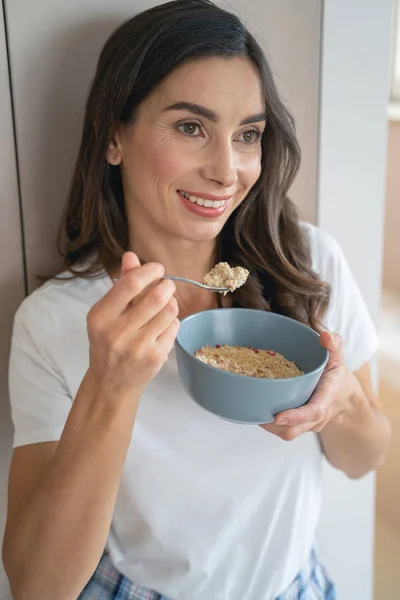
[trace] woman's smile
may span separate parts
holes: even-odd
[[[203,218],[218,218],[226,211],[229,201],[232,197],[231,195],[222,199],[211,199],[210,195],[191,194],[179,190],[178,194],[185,209]]]

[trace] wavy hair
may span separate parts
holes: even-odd
[[[134,123],[140,103],[175,69],[190,61],[207,57],[247,57],[257,68],[265,96],[266,128],[262,141],[262,169],[260,177],[246,198],[226,223],[217,240],[217,259],[248,268],[250,272],[248,283],[233,293],[233,305],[272,311],[294,318],[318,330],[329,301],[329,287],[313,272],[307,237],[299,223],[295,207],[287,195],[300,165],[300,151],[295,132],[294,120],[279,97],[269,64],[260,46],[237,16],[218,7],[209,0],[175,0],[144,11],[125,22],[109,37],[101,52],[87,101],[80,147],[59,235],[58,246],[66,269],[75,277],[94,277],[118,265],[124,252],[129,249],[128,227],[120,168],[107,163],[106,154],[112,132],[119,123]]]

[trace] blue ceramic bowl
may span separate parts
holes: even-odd
[[[319,336],[314,330],[290,318],[259,310],[235,308],[226,308],[206,311],[194,314],[182,320],[175,345],[178,370],[184,388],[194,401],[207,410],[229,421],[246,424],[258,424],[272,422],[275,415],[284,410],[300,407],[307,402],[315,389],[328,360],[328,351],[319,344]],[[195,351],[206,345],[216,346],[217,344],[248,346],[276,351],[295,363],[305,374],[300,376],[284,379],[268,379],[243,376],[230,373],[206,364],[194,357]]]

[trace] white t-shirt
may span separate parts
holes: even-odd
[[[121,572],[134,581],[155,590],[173,600],[271,600],[285,591],[306,561],[313,544],[320,509],[322,456],[317,434],[308,433],[291,442],[285,442],[258,427],[229,423],[203,410],[186,395],[179,380],[173,351],[165,366],[147,388],[141,401],[121,481],[108,542],[112,561]],[[10,365],[10,390],[13,420],[15,428],[14,446],[59,440],[73,400],[88,366],[87,312],[111,287],[111,280],[105,275],[96,280],[51,281],[34,292],[22,303],[15,318]],[[310,238],[314,270],[332,286],[332,298],[325,320],[327,329],[340,333],[344,340],[344,357],[350,369],[355,370],[372,357],[378,345],[375,329],[340,248],[328,234],[308,224],[304,224]]]

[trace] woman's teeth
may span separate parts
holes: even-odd
[[[202,206],[210,208],[219,208],[225,205],[227,201],[221,200],[223,201],[216,201],[208,200],[187,194],[186,192],[180,191],[179,193],[190,201],[190,202],[198,204],[200,206]]]

